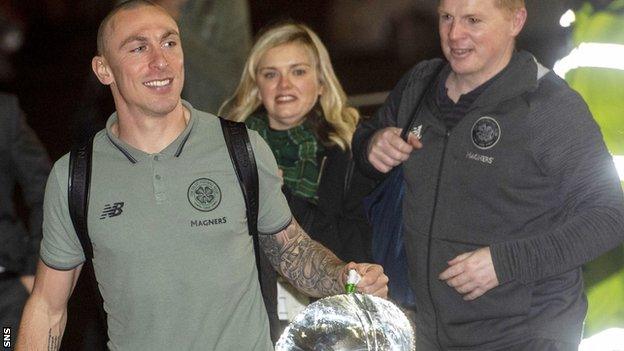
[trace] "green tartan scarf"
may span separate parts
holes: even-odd
[[[317,154],[323,151],[322,145],[318,143],[307,121],[287,130],[274,130],[270,128],[267,115],[263,112],[251,115],[245,122],[248,128],[257,131],[268,144],[272,151],[279,167],[283,172],[284,183],[291,192],[316,203],[318,199],[317,192],[319,181],[319,166],[317,160]]]

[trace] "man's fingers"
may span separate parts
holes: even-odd
[[[460,284],[454,287],[457,292],[463,295],[469,294],[470,293],[476,289],[480,289],[480,285],[476,282],[471,280],[467,280],[464,284]]]
[[[386,299],[388,298],[388,289],[387,285],[386,285],[381,288],[375,291],[371,292],[371,294]]]
[[[494,287],[498,286],[498,282],[491,258],[489,247],[485,247],[477,250],[459,255],[448,262],[449,266],[446,270],[439,275],[439,279],[443,280],[460,294],[464,295],[463,299],[467,301],[473,300],[481,296]]]
[[[416,149],[421,149],[423,146],[422,142],[414,134],[410,133],[408,133],[408,137],[407,142],[410,146]]]
[[[458,275],[463,273],[464,271],[464,267],[459,265],[453,265],[455,266],[451,266],[441,273],[438,277],[440,280],[444,280],[445,281]]]
[[[394,167],[391,167],[387,165],[376,159],[369,159],[369,161],[373,167],[377,170],[382,173],[387,173]]]
[[[405,160],[409,157],[410,152],[414,149],[412,146],[404,142],[399,136],[394,136],[390,139],[386,139],[380,140],[371,148],[370,154],[374,156],[384,155],[401,162]]]
[[[463,285],[468,283],[470,281],[470,277],[466,274],[459,274],[447,280],[446,281],[447,285],[448,285],[455,288]]]
[[[401,129],[392,127],[379,130],[373,137],[369,146],[368,153],[368,161],[378,170],[385,173],[394,167],[403,162],[408,158],[414,147],[408,143],[407,143],[400,137]]]
[[[382,150],[372,150],[372,159],[376,159],[385,165],[390,167],[394,167],[404,161],[401,158],[401,154],[393,150],[386,152]]]
[[[467,252],[459,255],[454,258],[447,263],[450,265],[454,265],[458,263],[463,261],[469,257],[474,253],[474,251],[472,252]]]
[[[383,272],[383,268],[381,266],[374,264],[358,264],[356,268],[361,277],[361,278],[357,285],[357,292],[371,294],[385,298],[387,297],[388,288],[387,286],[389,279]]]
[[[360,282],[357,284],[360,286],[365,286],[375,284],[382,276],[385,277],[383,273],[383,269],[381,266],[372,264],[358,264],[356,269],[361,278]]]
[[[477,288],[468,294],[463,296],[463,300],[468,301],[474,300],[479,297],[483,295],[485,292],[486,291],[480,288]]]
[[[391,146],[401,153],[409,155],[413,150],[413,146],[409,144],[411,143],[406,142],[398,135],[393,134],[386,140],[390,146]]]
[[[388,284],[388,279],[384,274],[377,280],[372,284],[361,286],[358,283],[357,290],[360,293],[370,294],[384,298],[387,298],[388,290],[387,282]]]

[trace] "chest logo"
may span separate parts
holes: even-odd
[[[485,116],[478,119],[475,123],[472,128],[471,134],[474,145],[478,148],[483,150],[492,148],[499,141],[501,134],[501,130],[500,126],[496,120],[491,117]]]
[[[204,212],[208,212],[213,210],[219,206],[222,197],[220,188],[215,182],[207,178],[200,178],[196,180],[189,186],[187,194],[188,200],[193,207],[198,210]]]
[[[123,213],[123,210],[124,202],[116,202],[112,204],[106,204],[99,218],[99,219],[103,219],[110,218],[118,216]]]

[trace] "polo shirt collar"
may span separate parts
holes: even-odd
[[[149,158],[153,155],[137,149],[117,137],[112,131],[112,127],[118,120],[117,112],[114,112],[107,121],[106,126],[106,133],[109,140],[131,163],[136,163],[144,159]],[[183,99],[182,103],[190,112],[190,116],[186,127],[182,133],[170,144],[158,153],[156,154],[173,157],[179,157],[183,151],[185,145],[189,138],[195,122],[196,116],[196,112],[192,105]]]

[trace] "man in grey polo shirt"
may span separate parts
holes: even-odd
[[[110,118],[105,129],[95,136],[88,224],[94,248],[94,267],[108,316],[109,349],[118,350],[271,350],[268,323],[257,279],[252,241],[247,232],[244,200],[216,117],[196,110],[179,98],[184,79],[182,50],[176,22],[161,8],[146,1],[133,0],[116,8],[103,20],[98,37],[98,55],[92,61],[93,70],[102,83],[110,86],[117,110]],[[250,132],[259,172],[259,219],[260,245],[278,271],[304,292],[313,296],[324,296],[342,292],[347,269],[354,268],[363,276],[358,291],[386,296],[387,278],[379,265],[343,263],[330,252],[307,236],[292,217],[282,193],[276,163],[267,146],[256,133]],[[69,217],[67,202],[68,155],[57,162],[48,181],[44,206],[44,236],[33,294],[25,309],[17,350],[58,349],[66,320],[66,303],[80,271],[84,256]]]

